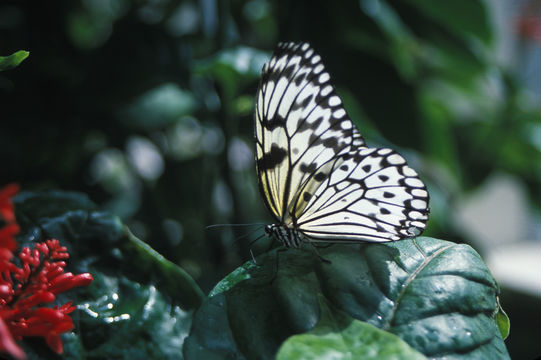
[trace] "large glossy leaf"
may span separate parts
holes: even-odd
[[[40,193],[25,192],[15,198],[16,216],[22,230],[19,239],[21,246],[30,246],[35,242],[56,238],[69,249],[68,269],[75,273],[90,272],[95,279],[89,287],[76,289],[58,297],[58,304],[73,300],[79,311],[74,313],[76,328],[73,332],[64,335],[65,349],[64,358],[117,358],[122,359],[145,358],[176,359],[181,358],[182,343],[188,333],[193,310],[200,305],[203,295],[198,286],[182,269],[168,261],[143,242],[132,235],[116,216],[98,211],[96,207],[85,195],[71,192],[52,191]],[[55,358],[54,354],[45,345],[43,341],[25,340],[23,345],[30,358]]]
[[[478,254],[470,246],[424,237],[387,244],[335,245],[320,250],[320,254],[332,263],[322,262],[312,249],[293,249],[283,252],[272,252],[258,258],[258,266],[248,263],[234,272],[218,285],[195,315],[190,336],[185,343],[184,354],[187,359],[236,357],[241,358],[273,358],[286,338],[311,331],[320,320],[321,312],[318,296],[322,294],[331,305],[355,319],[363,321],[398,336],[424,355],[436,359],[470,359],[509,358],[495,319],[499,308],[497,299],[499,292],[498,286]]]
[[[277,360],[297,360],[304,359],[309,360],[336,358],[372,360],[421,360],[427,358],[413,349],[406,343],[394,334],[381,330],[370,324],[353,319],[341,312],[333,309],[324,300],[320,302],[321,313],[319,323],[308,333],[292,336],[282,344],[277,356]]]

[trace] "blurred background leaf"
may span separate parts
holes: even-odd
[[[29,56],[29,51],[20,50],[8,56],[0,56],[0,71],[8,70],[17,66],[25,59]]]
[[[53,4],[27,1],[5,0],[0,5],[0,55],[8,56],[23,48],[32,53],[18,69],[0,72],[1,130],[1,178],[4,183],[18,181],[26,190],[61,189],[85,192],[93,202],[119,216],[135,235],[188,272],[205,292],[249,257],[249,244],[262,229],[229,227],[205,229],[207,225],[225,223],[267,223],[271,221],[258,194],[253,161],[253,102],[261,67],[278,41],[309,41],[321,55],[348,110],[370,146],[388,146],[398,149],[427,182],[431,196],[431,216],[426,235],[471,244],[482,254],[503,289],[501,301],[514,326],[507,342],[512,358],[532,358],[540,354],[538,321],[541,292],[539,257],[541,253],[541,108],[538,100],[541,93],[541,11],[540,1],[490,2],[479,0],[440,2],[425,0],[348,0],[337,5],[326,1],[212,0],[59,0]],[[266,239],[253,245],[256,254],[270,247]]]

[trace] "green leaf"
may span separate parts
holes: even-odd
[[[446,358],[465,359],[508,358],[508,354],[493,316],[497,311],[498,286],[478,254],[470,246],[424,237],[385,244],[334,245],[320,250],[320,254],[332,264],[323,263],[311,248],[291,249],[284,252],[272,251],[257,258],[258,266],[247,263],[236,271],[233,282],[228,276],[225,280],[227,284],[220,283],[194,315],[192,330],[184,345],[184,354],[187,359],[232,357],[241,358],[273,358],[284,341],[293,335],[309,332],[320,322],[322,310],[318,298],[321,293],[331,305],[353,318],[370,324],[398,336],[416,350],[431,358],[438,359]]]
[[[20,50],[8,56],[0,56],[0,71],[8,70],[17,67],[22,61],[28,57],[30,53],[24,50]]]
[[[141,281],[147,283],[153,283],[182,305],[185,309],[195,309],[200,305],[203,299],[203,293],[194,280],[181,268],[166,259],[147,244],[128,232],[127,237],[128,242],[123,242],[121,248],[124,255],[128,260],[125,270],[130,274],[137,277]]]
[[[372,325],[354,319],[339,311],[333,311],[324,299],[320,301],[321,315],[319,322],[310,332],[304,334],[292,336],[283,343],[277,355],[277,360],[302,359],[325,359],[334,358],[375,360],[426,359],[423,355],[413,349],[406,343],[398,337],[388,332],[383,331]]]
[[[173,83],[164,83],[146,92],[134,100],[117,114],[127,125],[142,129],[151,130],[163,128],[165,126],[176,123],[181,117],[193,113],[197,107],[197,101],[193,94]]]
[[[501,336],[504,340],[509,336],[510,330],[510,321],[507,315],[501,306],[498,301],[498,312],[496,313],[495,320],[497,324],[501,334]]]
[[[89,287],[77,289],[58,296],[58,305],[73,300],[79,311],[73,314],[77,326],[73,333],[64,335],[65,349],[64,358],[151,358],[178,359],[190,326],[193,309],[199,306],[204,295],[195,282],[188,274],[156,252],[149,246],[131,234],[116,216],[100,211],[85,195],[71,192],[51,191],[38,193],[24,192],[14,198],[17,220],[22,229],[18,238],[21,246],[29,246],[33,243],[56,237],[69,251],[68,270],[74,273],[89,272],[95,279]],[[30,358],[54,358],[54,354],[46,348],[44,342],[24,339],[25,349]]]
[[[144,285],[130,280],[120,274],[106,275],[98,271],[93,271],[95,279],[89,290],[91,300],[78,304],[80,324],[78,331],[79,339],[70,341],[70,345],[83,344],[85,358],[154,359],[179,359],[183,340],[187,336],[191,322],[191,311],[187,311],[178,306],[173,305],[167,297],[152,285]]]
[[[217,80],[224,88],[225,96],[232,101],[238,94],[240,85],[252,81],[260,76],[263,64],[268,60],[269,54],[253,48],[240,46],[238,47],[221,51],[209,58],[198,61],[194,64],[194,73],[198,75],[211,76]]]

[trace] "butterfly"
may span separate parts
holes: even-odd
[[[361,134],[347,114],[333,86],[320,57],[308,43],[289,43],[279,43],[269,62],[264,65],[256,97],[255,121],[256,165],[259,188],[266,205],[277,222],[264,228],[267,235],[278,240],[287,248],[299,248],[303,242],[317,243],[384,242],[419,236],[425,228],[429,212],[429,194],[424,184],[402,156],[392,149],[367,147]]]

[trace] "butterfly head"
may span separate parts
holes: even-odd
[[[287,248],[293,247],[294,248],[299,248],[301,244],[301,238],[299,234],[295,229],[291,228],[284,224],[272,224],[265,226],[265,232],[269,237],[274,238],[284,245]]]
[[[270,225],[266,225],[264,230],[266,234],[270,237],[272,236],[273,232],[273,227],[276,225],[272,225],[268,224]]]

